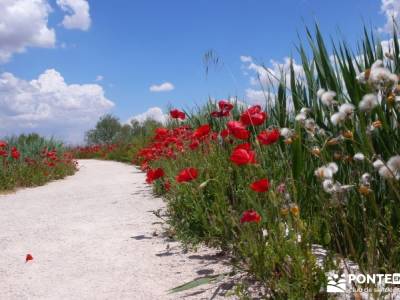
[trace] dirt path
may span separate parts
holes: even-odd
[[[171,295],[166,294],[169,289],[206,274],[218,274],[229,269],[221,259],[216,257],[214,252],[204,249],[196,253],[183,253],[178,243],[169,241],[159,236],[152,236],[155,230],[160,231],[160,226],[153,223],[159,221],[151,212],[165,206],[162,201],[151,196],[150,189],[144,182],[144,174],[131,166],[114,162],[90,160],[80,160],[80,170],[74,176],[36,188],[24,189],[10,195],[0,195],[0,299],[180,299],[201,299],[220,298],[220,287],[216,285]],[[30,252],[34,259],[25,264],[25,255]]]

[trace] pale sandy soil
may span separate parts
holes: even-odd
[[[0,195],[0,299],[182,299],[220,299],[226,285],[215,284],[172,295],[167,294],[169,289],[201,276],[229,271],[226,261],[216,256],[216,250],[203,249],[198,252],[183,253],[179,243],[169,241],[161,236],[160,220],[150,212],[165,207],[163,201],[152,196],[150,188],[144,183],[144,175],[135,168],[121,163],[91,160],[80,160],[80,171],[73,176],[39,187],[19,190],[15,193]],[[33,254],[33,260],[25,264],[25,257],[27,253]],[[156,230],[159,236],[152,236]]]

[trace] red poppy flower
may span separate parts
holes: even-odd
[[[279,129],[272,129],[270,130],[266,130],[261,132],[257,137],[257,138],[260,143],[264,145],[268,145],[274,143],[278,141],[280,136],[280,132]]]
[[[8,144],[6,141],[0,140],[0,148],[3,148],[7,146]]]
[[[233,108],[234,107],[233,104],[228,101],[224,100],[220,100],[218,103],[218,105],[221,111],[226,111],[230,112]]]
[[[174,109],[170,111],[170,114],[171,118],[184,120],[186,117],[185,113],[177,109]]]
[[[267,118],[267,114],[265,112],[261,111],[261,107],[258,105],[256,105],[251,107],[245,111],[241,114],[240,120],[243,124],[248,126],[249,125],[257,126],[263,124]]]
[[[229,130],[227,129],[225,129],[221,131],[220,134],[222,138],[226,138],[229,134]]]
[[[162,168],[158,168],[156,169],[149,169],[147,172],[146,182],[150,184],[154,181],[164,176],[164,172]]]
[[[253,182],[250,186],[251,189],[256,192],[267,192],[269,190],[270,184],[267,178],[263,179]]]
[[[20,152],[16,149],[18,148],[14,147],[11,149],[11,157],[16,160],[18,160],[20,157]]]
[[[8,155],[7,151],[3,150],[0,149],[0,156],[5,157],[9,156]]]
[[[176,178],[176,181],[180,183],[183,182],[187,182],[196,179],[198,176],[198,171],[194,168],[186,168],[181,171]]]
[[[190,143],[192,144],[189,144],[189,148],[192,150],[193,150],[197,149],[200,144],[201,143],[197,140],[195,140]]]
[[[252,222],[259,223],[261,220],[261,216],[254,210],[250,210],[252,209],[244,211],[240,220],[240,223]]]
[[[196,138],[200,138],[205,136],[208,135],[211,129],[208,123],[197,128],[193,134],[193,137]]]
[[[250,133],[245,127],[245,125],[240,122],[236,121],[229,121],[228,123],[227,121],[227,126],[229,130],[229,131],[235,138],[240,139],[248,139],[250,135]]]
[[[27,263],[29,261],[33,260],[33,256],[31,254],[27,254],[26,257],[25,262]]]
[[[236,150],[235,148],[231,155],[230,160],[234,163],[238,165],[242,165],[255,163],[255,155],[254,151],[248,150],[241,148],[237,148]]]
[[[169,191],[171,186],[171,183],[168,181],[167,180],[164,184],[164,187],[165,191]]]

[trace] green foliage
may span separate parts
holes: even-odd
[[[4,156],[0,156],[0,191],[5,191],[14,189],[20,187],[29,187],[42,185],[52,180],[59,179],[74,173],[76,169],[76,164],[71,155],[66,149],[61,142],[53,139],[47,139],[38,135],[33,133],[28,135],[22,135],[5,138],[7,146],[0,148],[5,153]],[[15,147],[20,154],[20,158],[16,159],[11,156],[11,150]],[[48,155],[50,151],[55,155]]]
[[[372,64],[385,55],[379,41],[365,30],[357,55],[343,42],[331,45],[331,56],[318,26],[313,33],[307,28],[307,46],[300,44],[298,48],[304,73],[300,77],[290,65],[289,82],[282,81],[278,84],[274,104],[267,98],[267,111],[270,117],[265,125],[250,128],[252,135],[249,141],[256,152],[257,164],[237,167],[229,161],[233,148],[241,141],[218,139],[191,151],[184,143],[184,149],[174,159],[163,157],[150,161],[152,168],[162,168],[166,175],[155,183],[155,192],[164,194],[168,204],[169,222],[174,229],[178,238],[189,244],[204,243],[229,251],[235,259],[235,266],[252,274],[265,287],[265,297],[270,296],[274,299],[314,299],[326,286],[325,272],[338,266],[338,257],[346,257],[356,262],[364,273],[395,273],[400,265],[400,185],[398,179],[382,177],[371,163],[379,158],[386,162],[400,152],[399,106],[395,99],[400,96],[400,87],[387,82],[370,82],[368,77]],[[172,122],[169,128],[186,125],[193,129],[203,124],[210,124],[214,132],[219,133],[226,128],[226,120],[211,118],[209,113],[217,108],[213,102],[189,114],[184,123]],[[254,138],[260,131],[273,127],[286,127],[292,130],[290,137],[268,146],[260,145]],[[330,162],[337,163],[338,172],[332,176],[332,182],[338,189],[330,193],[314,171]],[[384,63],[388,71],[398,75],[400,68],[398,38],[395,32],[393,47]],[[369,112],[362,111],[358,106],[364,94],[377,93],[381,99],[378,106]],[[188,167],[199,169],[199,178],[187,183],[177,183],[175,178],[179,171]],[[354,112],[337,124],[330,119],[343,103],[354,104]],[[271,189],[266,193],[256,193],[248,188],[252,182],[265,176],[271,180]],[[262,216],[261,223],[240,224],[240,216],[247,209],[255,209]],[[337,103],[331,106],[322,104],[316,93],[321,88],[335,92]],[[322,245],[329,251],[325,263],[318,263],[312,249],[314,244]],[[307,122],[294,120],[303,108],[307,108]],[[238,120],[241,108],[237,105],[231,113],[231,119]],[[361,162],[353,158],[356,153],[361,153],[366,157]],[[362,181],[365,172],[372,178],[366,183]],[[166,181],[172,183],[169,190],[164,189]],[[287,78],[284,72],[280,78]]]

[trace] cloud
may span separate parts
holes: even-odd
[[[400,1],[398,0],[382,0],[381,3],[381,7],[380,9],[382,14],[384,14],[386,18],[386,22],[384,26],[379,28],[379,32],[384,32],[391,33],[393,29],[393,20],[398,23],[400,20]]]
[[[67,84],[61,74],[53,69],[49,69],[44,72],[36,79],[29,81],[18,78],[10,73],[1,73],[0,78],[0,135],[8,135],[17,134],[25,132],[37,132],[48,136],[53,135],[59,138],[74,142],[82,141],[84,132],[93,126],[99,117],[110,110],[115,104],[105,97],[103,88],[97,84]]]
[[[168,115],[163,113],[162,109],[158,107],[153,107],[151,108],[150,108],[145,112],[132,117],[128,120],[128,123],[135,120],[141,123],[145,122],[147,120],[154,120],[161,123],[161,124],[165,124],[168,118]]]
[[[279,62],[274,60],[270,60],[270,65],[266,66],[259,64],[255,63],[253,59],[249,56],[241,56],[241,60],[244,64],[244,68],[252,72],[253,74],[250,78],[251,85],[255,86],[261,83],[264,87],[267,86],[275,86],[279,83],[281,79],[285,79],[288,83],[290,79],[290,65],[291,59],[288,57],[284,57],[283,62]],[[304,77],[304,71],[302,65],[297,64],[293,58],[293,67],[296,77]],[[281,78],[284,74],[285,78]]]
[[[99,75],[97,75],[95,80],[96,82],[103,81],[104,77],[105,76]]]
[[[260,105],[264,106],[267,100],[270,99],[271,99],[272,94],[267,93],[269,92],[265,92],[262,90],[257,90],[249,88],[250,89],[246,89],[246,98],[245,98],[248,103],[252,105]]]
[[[165,82],[159,85],[157,85],[155,84],[150,86],[149,90],[152,92],[165,92],[174,90],[174,88],[175,88],[173,84],[169,82]]]
[[[89,11],[89,4],[87,0],[57,0],[57,5],[64,11],[68,13],[65,15],[62,24],[66,29],[79,29],[85,31],[89,29],[91,24],[91,19]]]
[[[55,46],[56,36],[54,29],[48,27],[48,16],[52,8],[48,5],[47,0],[0,0],[0,7],[1,14],[0,23],[0,63],[4,63],[9,61],[14,53],[20,53],[25,51],[27,47],[33,47],[50,48]]]

